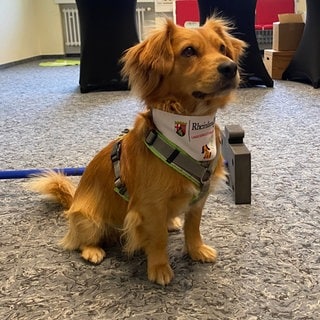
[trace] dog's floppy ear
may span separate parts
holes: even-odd
[[[163,29],[155,31],[144,41],[128,49],[124,54],[121,60],[123,64],[122,73],[123,78],[127,78],[132,89],[135,92],[143,99],[151,95],[154,90],[158,87],[162,80],[162,78],[170,73],[173,67],[174,59],[174,55],[171,44],[172,35],[176,27],[173,22],[168,19]]]
[[[219,18],[212,17],[207,20],[204,26],[212,29],[225,41],[226,45],[226,55],[230,58],[236,62],[238,62],[240,58],[244,53],[245,49],[248,45],[243,41],[238,39],[231,35],[230,32],[232,28],[227,20]]]
[[[234,37],[229,34],[226,41],[227,43],[227,56],[231,58],[233,60],[237,62],[239,61],[239,60],[243,55],[247,46],[247,45],[245,42]],[[230,46],[229,44],[230,42]]]

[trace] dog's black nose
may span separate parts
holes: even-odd
[[[227,62],[224,62],[219,65],[217,69],[218,69],[219,73],[223,75],[225,78],[230,79],[234,78],[237,72],[237,64],[231,61]]]

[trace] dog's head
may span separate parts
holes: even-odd
[[[228,25],[223,19],[212,18],[207,20],[204,26],[196,29],[188,29],[176,26],[169,19],[163,29],[156,31],[147,39],[126,51],[122,59],[123,66],[122,73],[124,77],[128,78],[132,91],[143,100],[148,108],[158,108],[168,111],[181,113],[187,115],[201,115],[215,113],[218,107],[223,107],[229,100],[233,91],[239,84],[238,62],[246,46],[244,42],[230,35]]]

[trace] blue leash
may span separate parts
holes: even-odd
[[[80,176],[84,173],[85,167],[80,167],[78,168],[65,168],[43,169],[34,169],[12,170],[0,170],[0,180],[3,179],[16,179],[31,178],[35,175],[40,175],[47,172],[47,171],[51,171],[60,172],[67,176]]]

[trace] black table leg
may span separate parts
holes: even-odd
[[[81,92],[87,92],[95,90],[106,90],[110,91],[117,90],[128,90],[128,84],[122,80],[120,73],[121,67],[119,60],[124,50],[139,42],[136,27],[136,0],[76,0],[79,14],[81,42],[80,75],[80,88]]]
[[[291,80],[295,81],[308,82],[312,84],[315,89],[320,87],[320,0],[306,0],[307,8],[306,24],[304,30],[300,43],[292,60],[288,67],[283,74],[282,78],[286,80]]]

